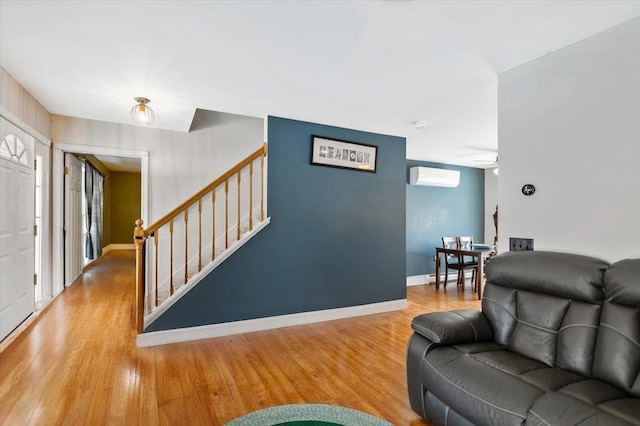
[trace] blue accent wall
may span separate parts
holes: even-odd
[[[435,246],[442,246],[441,237],[446,236],[474,236],[474,242],[484,243],[484,170],[480,169],[443,164],[408,160],[406,164],[406,201],[407,225],[406,252],[407,256],[406,275],[411,276],[435,273],[435,263],[433,259],[435,252]],[[460,185],[455,188],[450,188],[408,185],[410,168],[417,166],[441,168],[460,171]]]
[[[170,308],[146,330],[153,331],[360,305],[406,298],[406,231],[406,139],[275,117],[268,117],[268,214],[271,218],[270,224]],[[377,172],[373,173],[311,165],[311,135],[363,143],[377,146]]]

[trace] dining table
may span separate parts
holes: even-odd
[[[446,256],[448,255],[477,257],[478,269],[476,276],[476,280],[477,296],[478,300],[482,300],[482,290],[485,260],[495,253],[495,246],[480,244],[473,244],[470,250],[466,250],[438,247],[436,247],[436,289],[439,289],[440,285],[440,258],[442,254]]]

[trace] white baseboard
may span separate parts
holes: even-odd
[[[218,337],[274,329],[279,328],[347,318],[374,314],[406,309],[407,305],[407,299],[399,299],[390,301],[340,308],[284,315],[226,323],[144,333],[137,336],[137,347],[145,347]]]
[[[435,281],[435,278],[431,278],[431,276],[427,274],[423,275],[410,276],[406,277],[406,285],[409,286],[424,285]]]
[[[406,285],[409,286],[423,285],[427,284],[431,284],[435,283],[435,274],[427,274],[423,275],[410,276],[406,277]],[[455,273],[450,273],[448,277],[449,280],[457,280],[457,272]],[[471,272],[465,272],[465,277],[471,277]],[[440,277],[442,283],[446,277],[442,273]]]
[[[112,250],[135,250],[136,248],[134,243],[130,243],[132,244],[110,244],[104,247],[102,251],[103,255],[104,254]]]

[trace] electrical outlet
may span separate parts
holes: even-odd
[[[525,251],[534,250],[534,240],[531,238],[510,238],[509,243],[510,251]]]

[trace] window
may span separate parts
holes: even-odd
[[[23,143],[17,136],[13,134],[8,134],[3,140],[0,144],[0,156],[4,157],[13,161],[29,166],[29,162],[27,150]]]

